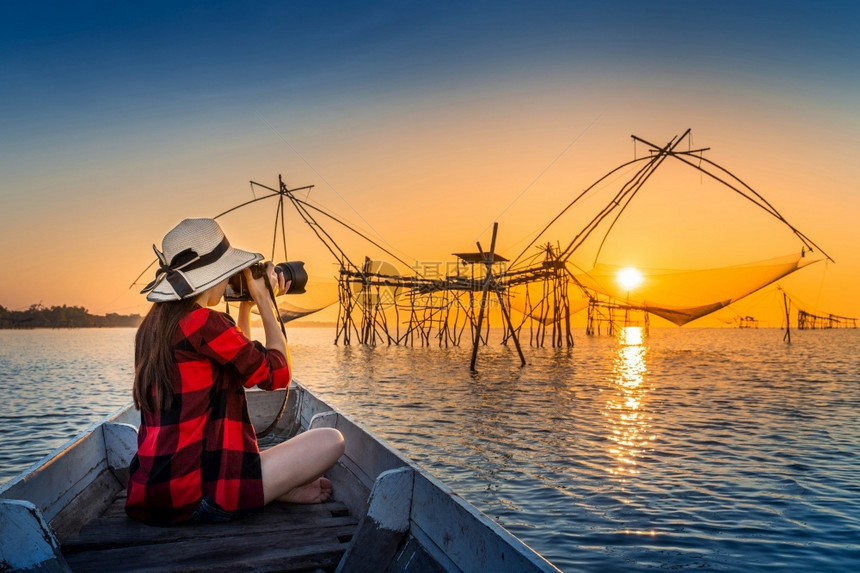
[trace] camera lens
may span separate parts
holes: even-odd
[[[292,281],[289,289],[286,294],[301,294],[305,292],[305,288],[308,280],[308,276],[303,261],[288,261],[276,265],[274,270],[284,275],[285,280]]]

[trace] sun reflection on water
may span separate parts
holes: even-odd
[[[641,327],[628,326],[621,329],[618,340],[618,347],[614,360],[612,378],[612,391],[607,399],[605,415],[611,428],[609,452],[615,463],[608,470],[610,474],[621,476],[638,476],[637,462],[643,451],[654,438],[648,432],[651,417],[643,410],[643,403],[648,391],[644,382],[647,375],[646,353],[647,348],[643,343],[643,333]]]

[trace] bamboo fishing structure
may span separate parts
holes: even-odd
[[[572,291],[588,298],[586,335],[616,334],[622,326],[640,326],[646,334],[650,326],[649,311],[626,300],[617,300],[582,285],[570,270],[570,259],[594,234],[603,229],[594,260],[596,264],[605,241],[632,200],[666,160],[676,160],[699,171],[743,197],[787,226],[803,245],[804,251],[818,251],[831,260],[814,242],[787,221],[769,202],[744,182],[703,155],[709,148],[683,149],[679,146],[689,137],[690,129],[659,146],[633,134],[633,142],[646,145],[649,153],[616,167],[583,191],[539,232],[512,262],[496,253],[498,224],[494,223],[490,249],[486,253],[478,243],[478,253],[457,253],[456,272],[424,276],[393,253],[330,214],[302,200],[279,179],[279,190],[252,183],[278,194],[280,209],[287,198],[339,264],[338,287],[339,312],[334,343],[373,345],[459,346],[468,330],[472,347],[471,369],[475,367],[477,349],[489,341],[491,308],[501,317],[503,329],[502,343],[514,342],[521,364],[526,364],[519,339],[527,328],[530,347],[573,347],[571,300]],[[640,165],[605,206],[563,247],[546,242],[536,247],[537,255],[524,258],[555,222],[605,179],[632,165]],[[320,223],[324,218],[359,235],[413,273],[403,276],[391,265],[386,271],[368,257],[356,265]],[[521,317],[515,326],[510,310],[515,291],[522,300]]]
[[[798,330],[842,329],[851,328],[857,328],[858,318],[838,315],[833,313],[817,314],[809,311],[801,307],[801,303],[795,299],[783,289],[779,288],[784,301],[786,324],[790,319],[789,309],[793,303],[797,310],[796,326]]]
[[[616,336],[622,328],[635,327],[642,328],[642,336],[647,336],[650,330],[650,316],[648,312],[630,304],[606,299],[595,296],[589,299],[587,315],[586,334],[590,336],[599,336],[605,334],[611,336]]]
[[[797,324],[799,330],[818,329],[855,328],[857,328],[857,318],[841,316],[833,314],[821,315],[817,315],[798,309]]]

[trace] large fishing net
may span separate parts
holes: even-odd
[[[680,326],[719,310],[818,260],[798,254],[767,260],[712,269],[688,270],[641,268],[637,269],[641,274],[641,283],[634,289],[626,290],[622,280],[625,268],[617,265],[599,264],[587,272],[575,272],[574,276],[577,282],[594,295],[602,295],[621,302],[633,308],[640,309],[665,319]]]
[[[830,257],[787,220],[769,201],[732,173],[703,156],[704,149],[691,149],[688,131],[664,145],[655,145],[634,136],[634,140],[644,147],[645,154],[615,168],[581,192],[542,229],[510,265],[515,294],[510,305],[528,320],[553,325],[586,307],[644,311],[680,326],[718,311],[816,261]],[[768,252],[784,252],[794,250],[793,254],[767,259]],[[559,300],[559,282],[566,282],[565,300]],[[566,237],[560,242],[537,243],[555,236]],[[667,265],[673,255],[680,263]],[[764,260],[740,257],[751,254]],[[737,260],[755,260],[736,265]],[[637,262],[617,263],[624,259]]]

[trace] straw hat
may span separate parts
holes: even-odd
[[[156,278],[144,288],[141,293],[148,293],[147,300],[154,302],[174,301],[191,297],[200,293],[238,272],[263,259],[262,254],[249,252],[231,247],[218,223],[212,219],[185,219],[165,235],[162,244],[162,252],[152,245],[161,267],[156,271]]]

